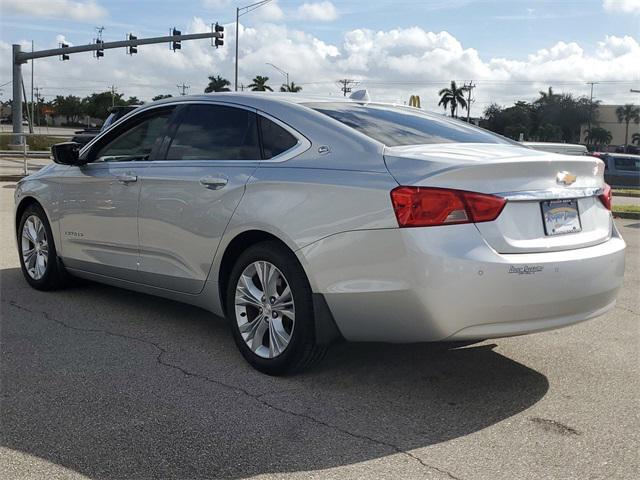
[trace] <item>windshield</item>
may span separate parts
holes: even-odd
[[[420,110],[410,107],[379,105],[364,105],[353,103],[329,103],[309,103],[305,105],[338,121],[388,146],[412,145],[446,143],[490,143],[513,144],[509,140],[474,126],[444,117],[426,113]]]
[[[104,122],[101,128],[101,131],[103,131],[107,129],[115,120],[117,116],[117,115],[114,111],[112,114],[111,112]]]

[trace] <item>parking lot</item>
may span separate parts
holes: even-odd
[[[14,183],[0,183],[0,232],[3,247],[0,251],[0,340],[2,391],[0,438],[0,478],[6,479],[287,478],[570,479],[637,479],[640,462],[640,378],[639,374],[640,266],[640,221],[616,221],[628,244],[625,285],[616,308],[603,317],[565,329],[523,337],[495,340],[449,351],[435,345],[337,344],[317,369],[301,375],[274,379],[252,370],[241,357],[223,320],[195,307],[92,283],[81,283],[63,291],[47,293],[31,290],[21,276],[13,238],[12,216]]]

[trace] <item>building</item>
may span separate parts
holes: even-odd
[[[597,108],[596,122],[593,123],[594,126],[598,126],[611,132],[612,140],[608,150],[614,151],[616,146],[623,146],[625,143],[625,132],[626,124],[623,122],[619,122],[616,113],[616,109],[621,105],[599,105]],[[632,122],[629,125],[628,141],[631,145],[633,133],[640,133],[640,124]],[[589,125],[585,124],[581,126],[581,132],[580,137],[582,142],[586,144],[586,131]]]

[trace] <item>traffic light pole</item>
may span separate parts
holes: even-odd
[[[129,47],[135,47],[139,45],[164,43],[211,38],[224,38],[224,33],[220,31],[210,31],[212,32],[180,35],[175,35],[110,42],[96,43],[85,45],[73,46],[30,52],[22,52],[19,44],[13,44],[13,92],[12,115],[13,129],[14,136],[13,145],[22,145],[24,141],[22,123],[22,97],[21,93],[22,77],[21,66],[28,61],[40,58],[51,57],[75,53]]]

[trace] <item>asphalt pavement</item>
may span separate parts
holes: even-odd
[[[32,290],[21,277],[13,235],[11,183],[0,183],[0,369],[2,389],[0,419],[0,479],[85,479],[326,478],[407,479],[636,479],[640,468],[640,378],[639,374],[640,266],[640,221],[616,220],[628,244],[626,281],[616,308],[605,316],[565,329],[521,337],[491,341],[449,351],[434,345],[337,344],[322,365],[306,374],[276,379],[251,370],[237,351],[224,320],[190,306],[93,283],[81,283],[63,291],[46,293]]]

